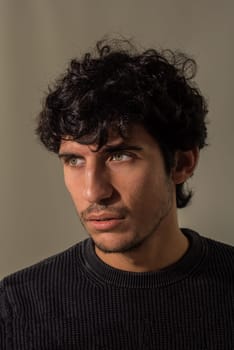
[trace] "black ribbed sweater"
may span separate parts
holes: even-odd
[[[0,292],[0,350],[43,350],[47,349],[98,350],[204,350],[234,350],[234,248],[201,236],[191,230],[183,230],[190,240],[190,246],[187,252],[178,262],[163,270],[157,272],[133,273],[114,269],[102,262],[95,254],[91,239],[86,240],[55,256],[5,278],[1,283]]]

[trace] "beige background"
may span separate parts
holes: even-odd
[[[192,205],[179,213],[181,225],[199,230],[202,234],[229,243],[234,244],[233,201],[234,193],[233,182],[234,176],[233,155],[234,145],[233,134],[234,130],[233,113],[233,74],[234,50],[233,46],[234,8],[234,1],[200,0],[195,1],[181,0],[62,0],[0,0],[0,113],[1,123],[0,152],[0,277],[22,268],[66,248],[85,237],[79,225],[75,211],[63,184],[62,171],[57,157],[47,153],[38,143],[34,135],[35,117],[40,110],[41,100],[49,82],[64,70],[69,59],[93,47],[95,41],[110,33],[119,33],[128,37],[133,37],[138,43],[146,48],[150,47],[179,48],[189,53],[197,60],[199,67],[197,81],[209,101],[209,139],[210,147],[205,150],[201,156],[200,164],[191,184],[196,192]]]

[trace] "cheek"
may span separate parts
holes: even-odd
[[[133,206],[137,207],[141,207],[142,210],[146,204],[154,202],[159,196],[160,198],[160,193],[162,189],[162,185],[165,181],[164,177],[159,174],[156,175],[150,170],[146,171],[140,172],[132,172],[118,183],[120,183],[119,189],[121,193],[121,196],[126,205],[133,207]]]
[[[69,176],[69,175],[65,170],[64,173],[64,181],[66,188],[71,195],[73,191],[73,182],[71,176]]]
[[[79,182],[75,174],[70,174],[70,172],[64,172],[64,182],[67,190],[71,196],[76,206],[80,200],[81,196],[80,195],[80,189],[84,187],[82,185],[79,178]]]

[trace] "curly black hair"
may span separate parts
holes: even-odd
[[[39,115],[36,132],[42,142],[48,150],[58,153],[61,141],[65,137],[69,136],[73,139],[85,144],[97,143],[99,148],[107,142],[109,127],[116,129],[122,137],[126,137],[129,126],[133,123],[141,123],[151,136],[153,136],[160,146],[164,159],[166,171],[169,174],[174,164],[174,157],[177,150],[187,151],[195,147],[203,148],[206,144],[207,131],[206,124],[207,104],[193,80],[197,67],[194,60],[182,53],[169,50],[158,51],[153,48],[139,53],[129,40],[102,40],[97,43],[95,50],[91,53],[87,53],[80,59],[73,59],[64,75],[56,82],[54,87],[50,89],[44,103],[43,109]],[[183,183],[176,186],[177,207],[182,208],[186,206],[192,197],[192,191],[186,190]]]

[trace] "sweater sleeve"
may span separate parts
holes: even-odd
[[[0,282],[0,349],[3,350],[9,350],[11,349],[11,345],[10,345],[12,337],[11,330],[10,332],[11,327],[11,323],[10,310],[9,304],[4,285],[4,280]]]

